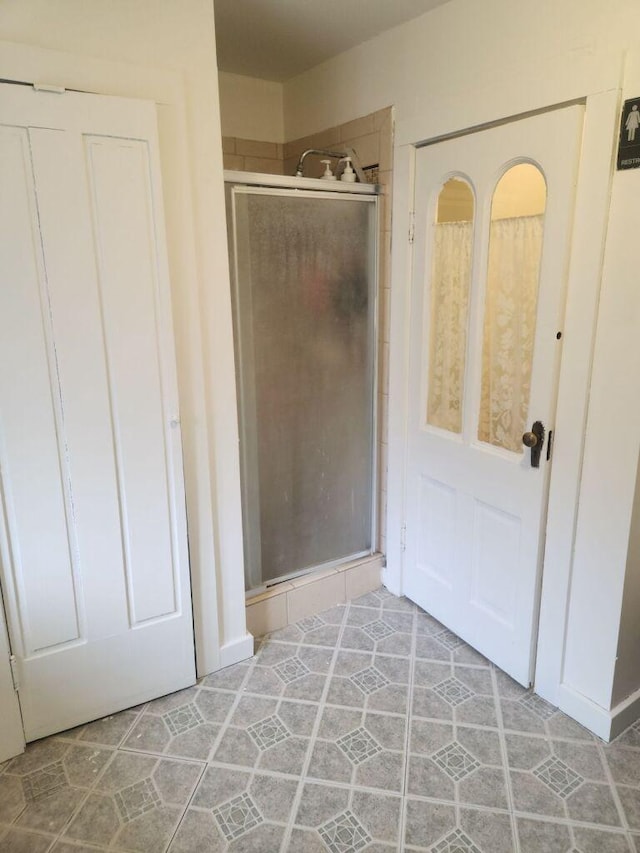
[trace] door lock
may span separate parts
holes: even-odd
[[[531,467],[539,468],[541,451],[544,444],[545,434],[545,430],[542,422],[537,421],[533,424],[530,432],[525,432],[522,437],[523,444],[531,450]]]

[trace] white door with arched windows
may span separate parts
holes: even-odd
[[[415,193],[416,219],[412,286],[407,447],[406,543],[402,591],[522,684],[532,681],[552,444],[574,200],[584,109],[575,105],[422,147],[416,154]]]

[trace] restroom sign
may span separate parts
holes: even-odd
[[[625,169],[640,168],[640,98],[635,98],[624,102],[621,119],[617,166],[619,170]]]

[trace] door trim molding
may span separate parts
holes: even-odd
[[[608,219],[620,89],[613,89],[578,99],[586,104],[569,262],[563,348],[556,410],[554,460],[550,481],[536,665],[535,690],[546,699],[571,713],[562,703],[568,694],[561,688],[576,525],[601,276]],[[393,235],[390,350],[389,461],[387,525],[387,563],[382,580],[395,595],[403,592],[403,554],[402,529],[405,517],[408,386],[409,319],[413,261],[413,247],[407,238],[414,207],[416,150],[436,139],[397,145],[394,154]],[[564,105],[549,104],[548,111]],[[553,565],[553,573],[544,569]]]
[[[246,633],[244,637],[235,640],[220,647],[220,660],[221,668],[223,668],[245,660],[254,654],[254,638],[252,634]]]
[[[549,492],[536,665],[535,690],[547,700],[561,707],[566,628],[570,597],[576,526],[580,493],[595,339],[617,135],[620,91],[614,90],[588,97],[587,102],[575,203],[573,235],[569,263],[563,351],[561,360],[554,440],[554,455]]]
[[[540,115],[546,114],[573,106],[580,105],[585,106],[585,98],[577,98],[565,102],[559,103],[543,108],[534,109],[483,123],[466,128],[432,137],[421,143],[416,143],[415,147],[420,149],[432,146],[442,142],[471,135],[480,132],[506,125],[525,119]]]
[[[390,305],[389,390],[388,421],[388,488],[386,531],[387,548],[386,563],[382,577],[384,585],[395,595],[402,595],[403,558],[405,543],[405,515],[408,409],[410,303],[414,250],[412,227],[415,211],[415,175],[417,146],[413,145],[396,146],[394,153],[392,243],[392,281]]]
[[[605,709],[566,684],[562,684],[559,691],[558,702],[562,710],[605,741],[609,742],[615,738],[640,717],[640,688],[610,710]]]
[[[0,705],[2,721],[0,728],[0,763],[24,751],[25,747],[25,739],[18,696],[14,688],[13,677],[10,662],[10,649],[6,627],[6,620],[1,591],[0,592]]]

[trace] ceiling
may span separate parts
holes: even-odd
[[[444,4],[447,0],[214,0],[215,9],[218,68],[223,71],[277,81],[284,81],[386,30]]]

